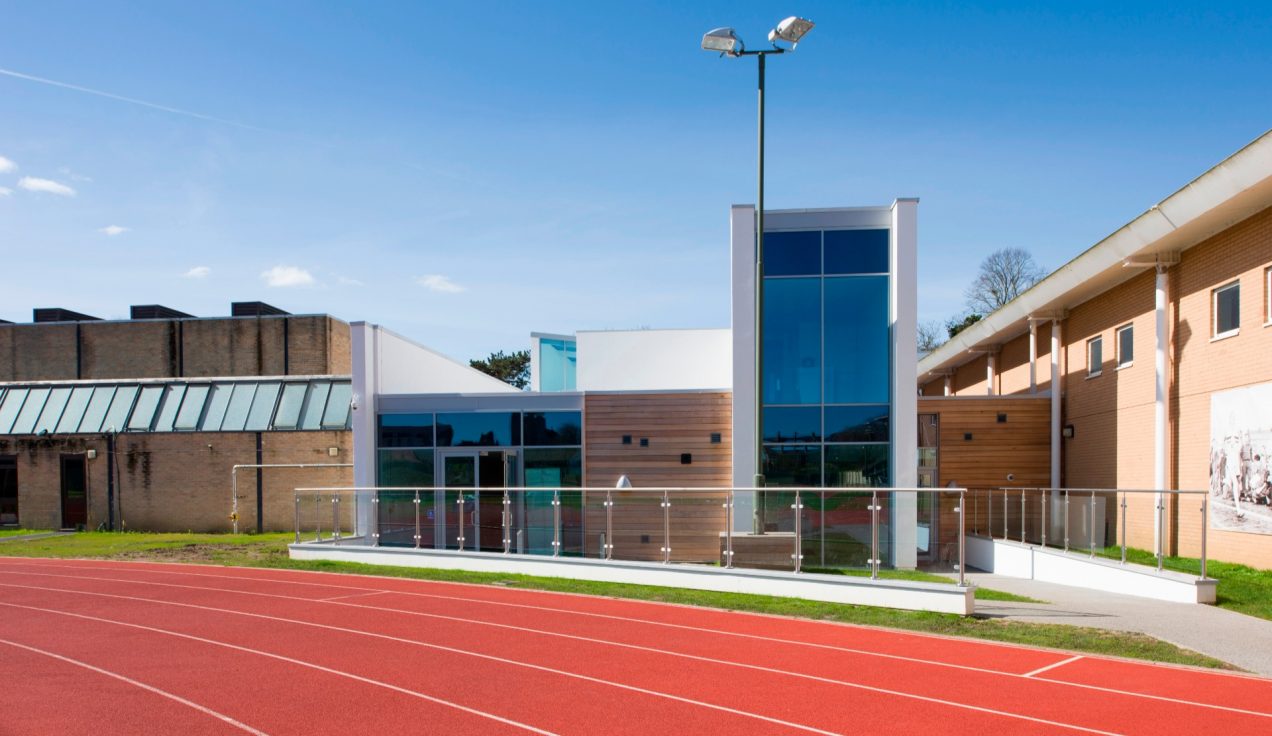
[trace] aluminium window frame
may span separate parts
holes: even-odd
[[[1087,374],[1086,378],[1090,379],[1102,375],[1103,357],[1103,349],[1102,334],[1086,339],[1086,360]],[[1099,364],[1092,368],[1092,346],[1098,344],[1099,346]]]
[[[1134,366],[1134,322],[1122,325],[1114,330],[1115,344],[1115,369],[1118,370]],[[1129,360],[1124,359],[1123,350],[1122,335],[1129,331],[1131,338],[1131,355]]]
[[[1211,341],[1220,340],[1238,335],[1240,331],[1240,280],[1239,278],[1211,290]],[[1236,327],[1223,332],[1218,331],[1219,319],[1219,294],[1233,289],[1237,289],[1237,312]]]

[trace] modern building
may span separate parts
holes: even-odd
[[[690,520],[678,524],[668,552],[648,531],[661,511],[624,504],[629,513],[604,535],[601,508],[579,488],[612,488],[621,480],[638,488],[752,489],[760,447],[770,487],[912,487],[916,485],[915,298],[916,200],[901,200],[884,207],[766,212],[761,351],[755,345],[756,254],[753,206],[732,209],[733,328],[729,329],[582,331],[572,335],[531,335],[531,391],[519,391],[376,325],[352,323],[355,481],[359,487],[431,488],[417,501],[427,507],[425,531],[415,529],[415,491],[364,504],[364,522],[381,544],[500,550],[515,543],[503,536],[503,487],[532,489],[512,498],[516,549],[597,555],[608,545],[622,544],[629,558],[719,561],[726,514],[717,496],[702,494]],[[767,541],[791,534],[793,517],[780,512],[788,493],[776,490],[739,494],[733,518],[738,554],[760,553]],[[888,564],[913,568],[919,552],[914,494],[899,494],[889,501],[884,544]],[[552,513],[572,514],[563,539],[552,538]],[[755,365],[763,366],[762,411],[756,412]],[[860,524],[847,524],[841,533],[862,535]]]
[[[101,320],[65,309],[36,309],[32,323],[0,323],[0,524],[39,528],[106,528],[219,531],[232,529],[234,507],[244,530],[288,530],[294,525],[293,487],[301,482],[346,485],[351,479],[349,336],[347,323],[326,315],[292,315],[258,301],[232,304],[232,317],[198,318],[158,305],[133,306],[129,320]],[[264,469],[262,465],[304,465],[321,467]]]
[[[1159,510],[1155,494],[1129,496],[1125,514],[1110,498],[1094,531],[1100,543],[1116,540],[1124,523],[1130,546],[1196,556],[1205,537],[1210,557],[1272,568],[1272,249],[1272,132],[1261,137],[1092,246],[1007,305],[963,331],[919,363],[920,407],[940,420],[940,453],[953,449],[972,457],[984,430],[1010,427],[1020,442],[1000,445],[1007,463],[942,468],[939,481],[991,488],[1006,485],[1084,489],[1209,490],[1208,523],[1202,524],[1201,498],[1168,496]],[[973,427],[967,419],[978,415],[988,420]]]

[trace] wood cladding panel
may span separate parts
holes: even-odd
[[[970,488],[994,488],[1007,485],[1044,486],[1050,482],[1050,399],[1046,397],[1030,398],[1006,397],[919,398],[919,414],[937,414],[939,419],[938,481],[942,485],[955,484]],[[1005,415],[1006,421],[999,422],[999,414]],[[1012,474],[1015,480],[1007,481],[1007,474]]]
[[[584,401],[585,484],[589,487],[611,487],[625,474],[635,487],[729,487],[732,479],[731,422],[731,395],[727,392],[671,392],[667,393],[644,393],[586,394]],[[692,455],[691,464],[681,464],[681,454]],[[720,434],[720,443],[711,442],[712,434]],[[648,439],[648,447],[640,446],[641,438]],[[631,436],[630,444],[623,444],[623,436]]]

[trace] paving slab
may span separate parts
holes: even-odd
[[[1221,660],[1253,673],[1272,677],[1272,622],[1209,605],[1174,603],[1051,583],[969,571],[966,578],[976,585],[1034,598],[1048,603],[1029,603],[985,600],[976,602],[977,615],[1029,622],[1066,624],[1145,634]]]

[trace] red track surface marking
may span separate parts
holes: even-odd
[[[91,665],[13,642],[4,641],[0,647],[0,732],[7,734],[57,733],[62,734],[101,734],[101,723],[109,723],[120,733],[143,733],[153,730],[157,722],[185,736],[242,734],[243,730],[220,714],[205,715],[189,707],[202,708],[170,694]]]
[[[833,732],[938,730],[943,733],[1074,731],[1154,733],[1228,730],[1268,731],[1272,723],[1272,681],[1152,665],[947,638],[685,607],[464,585],[289,571],[109,563],[0,560],[0,600],[91,615],[215,640],[356,671],[370,662],[372,676],[478,705],[542,728],[566,732],[629,732],[652,729],[699,732],[781,730],[775,721]],[[553,697],[556,688],[570,691],[567,699]],[[418,669],[445,670],[440,679]],[[363,723],[375,727],[375,717],[364,714]]]

